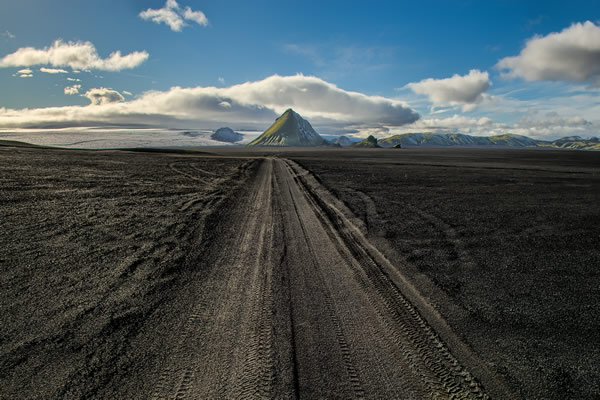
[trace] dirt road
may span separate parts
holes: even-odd
[[[212,245],[211,266],[206,278],[198,288],[195,304],[188,309],[152,394],[153,399],[216,398],[487,398],[484,388],[466,369],[477,368],[477,375],[487,380],[485,367],[479,365],[441,319],[398,272],[364,237],[332,197],[328,197],[309,174],[291,161],[268,157],[262,163],[245,199],[240,199],[231,211],[231,222],[217,235],[219,242]]]

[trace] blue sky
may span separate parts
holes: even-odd
[[[265,129],[277,113],[292,106],[323,132],[381,136],[412,131],[460,132],[487,135],[510,132],[548,139],[577,133],[583,136],[597,135],[600,111],[600,8],[591,1],[431,1],[411,2],[389,1],[363,2],[341,1],[140,1],[23,0],[0,2],[0,130],[96,127],[108,126],[201,129],[229,125],[237,129]],[[119,51],[119,56],[109,61],[112,53]]]

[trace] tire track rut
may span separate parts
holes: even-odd
[[[265,158],[249,188],[247,198],[237,202],[228,219],[220,229],[219,242],[211,245],[210,268],[197,293],[197,302],[189,311],[154,389],[152,399],[223,398],[391,398],[488,399],[483,387],[449,349],[447,327],[437,314],[422,315],[423,304],[415,305],[418,295],[412,286],[396,274],[393,267],[311,180],[311,174],[291,161],[274,158]],[[433,315],[436,325],[430,324]]]
[[[223,250],[219,251],[201,291],[198,295],[198,301],[192,310],[180,334],[171,357],[156,384],[152,399],[215,398],[272,398],[275,372],[273,357],[272,311],[273,307],[272,292],[273,247],[274,234],[271,202],[272,190],[272,162],[264,162],[247,200],[242,208],[235,211],[241,228],[228,231],[221,237]]]
[[[424,386],[420,391],[438,398],[487,398],[480,385],[449,351],[444,343],[376,261],[364,244],[365,239],[356,228],[352,228],[342,214],[313,193],[300,177],[299,173],[294,177],[312,204],[312,208],[324,227],[328,228],[328,235],[354,274],[354,278],[362,290],[384,328],[382,333],[388,342],[386,346],[392,355],[401,353]],[[288,166],[294,174],[300,167],[288,161]],[[408,385],[418,389],[418,382],[413,381]]]

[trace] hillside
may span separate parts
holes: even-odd
[[[309,122],[304,119],[297,113],[291,109],[288,109],[262,134],[250,143],[248,146],[296,146],[305,147],[326,145],[329,143],[321,137],[312,127]]]
[[[352,147],[373,148],[379,148],[378,141],[374,136],[370,135],[365,139],[359,142],[355,143],[351,145]]]

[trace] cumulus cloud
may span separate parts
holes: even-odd
[[[74,85],[65,87],[64,89],[64,93],[67,95],[73,95],[78,94],[81,87],[81,85],[80,84],[76,84]]]
[[[124,90],[123,89],[122,93],[129,96],[132,96],[132,93],[128,91]]]
[[[163,23],[169,26],[172,31],[179,32],[187,25],[185,21],[191,21],[203,26],[208,26],[208,19],[202,11],[194,11],[188,6],[183,9],[181,9],[176,0],[167,0],[164,7],[160,9],[150,9],[150,8],[139,13],[140,18],[151,21],[158,24]]]
[[[89,90],[81,96],[88,98],[91,102],[92,105],[101,105],[121,102],[125,100],[123,96],[117,91],[112,89],[102,88],[95,88]]]
[[[65,78],[69,81],[76,82],[80,82],[81,80],[77,78],[66,77],[68,78]]]
[[[118,71],[124,69],[129,69],[137,67],[147,59],[149,55],[146,51],[135,52],[122,56],[120,51],[116,51],[110,54],[108,58],[102,59],[98,54],[97,50],[91,42],[68,42],[66,43],[61,40],[56,40],[51,46],[40,49],[29,47],[20,48],[15,52],[7,55],[0,60],[0,67],[26,67],[36,65],[49,65],[55,67],[69,67],[75,70],[81,69],[85,70],[98,69],[96,70]]]
[[[560,32],[551,33],[545,36],[535,36],[527,41],[525,46],[518,56],[508,57],[501,59],[496,66],[502,71],[504,76],[512,78],[519,77],[529,81],[546,80],[561,80],[579,82],[591,80],[596,84],[600,84],[600,27],[592,22],[588,21],[584,23],[576,23]]]
[[[346,91],[318,78],[300,75],[290,76],[274,75],[263,80],[235,85],[227,88],[207,87],[184,88],[174,87],[167,91],[149,91],[130,101],[125,101],[120,93],[111,89],[93,89],[84,94],[93,103],[88,106],[75,106],[17,110],[4,109],[0,111],[0,128],[39,127],[105,126],[110,125],[130,126],[134,125],[170,128],[196,126],[210,128],[220,126],[224,123],[235,124],[263,129],[287,108],[291,107],[310,120],[316,126],[332,125],[341,126],[356,124],[375,126],[398,126],[416,121],[420,116],[402,101],[378,96],[370,96],[356,92]]]
[[[415,93],[426,95],[433,104],[437,106],[449,105],[462,107],[463,111],[471,111],[480,103],[485,100],[486,96],[484,92],[491,86],[491,82],[488,73],[473,69],[467,75],[461,76],[456,74],[449,78],[441,79],[426,79],[419,82],[411,83],[405,85]]]
[[[359,123],[379,123],[385,125],[401,125],[412,122],[418,119],[419,115],[404,102],[379,96],[369,96],[356,92],[346,91],[319,78],[300,74],[293,76],[283,76],[275,75],[260,81],[246,83],[222,89],[223,94],[243,104],[253,104],[262,105],[272,109],[279,113],[290,107],[308,117],[314,117],[342,121],[353,121]]]
[[[63,69],[58,69],[42,67],[40,69],[41,72],[52,74],[68,73],[69,72]]]

